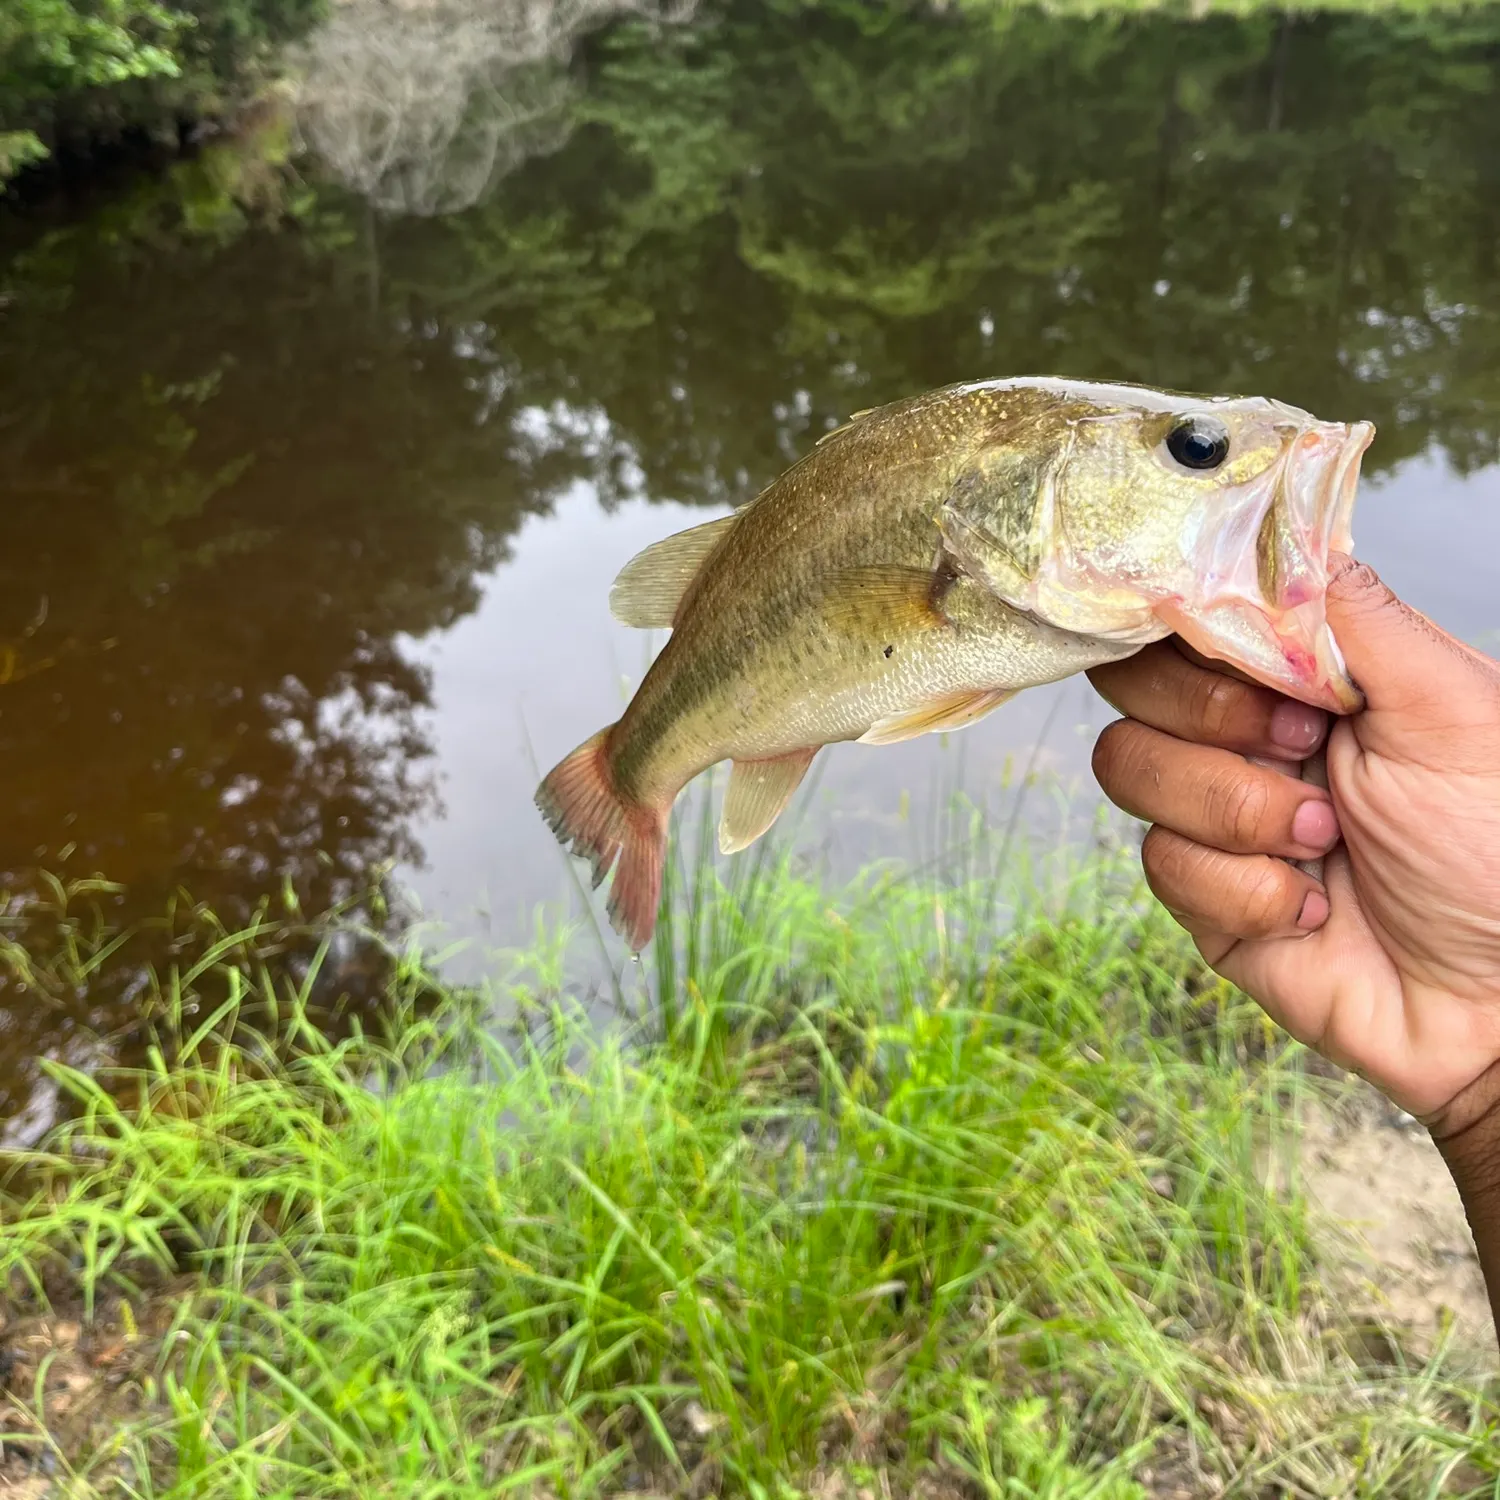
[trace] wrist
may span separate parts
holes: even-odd
[[[1466,1170],[1495,1169],[1496,1189],[1500,1191],[1500,1061],[1495,1061],[1440,1108],[1421,1117],[1422,1121],[1450,1167],[1459,1162]]]
[[[1496,1324],[1500,1329],[1500,1062],[1496,1062],[1447,1104],[1424,1120],[1460,1194],[1490,1298]]]

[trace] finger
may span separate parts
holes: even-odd
[[[1320,928],[1290,939],[1235,942],[1210,961],[1215,970],[1254,998],[1294,1037],[1315,1047],[1338,1066],[1351,1067],[1357,1055],[1395,1054],[1406,1049],[1397,1035],[1381,1038],[1381,1029],[1405,1031],[1405,1009],[1399,1002],[1386,1007],[1369,998],[1381,990],[1400,996],[1400,980],[1359,906],[1347,852],[1340,848],[1327,857],[1325,890],[1332,911]],[[1342,978],[1357,974],[1367,999],[1340,1018],[1331,1000]]]
[[[1500,698],[1500,670],[1493,661],[1460,642],[1398,599],[1371,568],[1343,555],[1334,557],[1327,593],[1327,617],[1351,675],[1364,692],[1368,706],[1360,727],[1360,740],[1370,749],[1388,748],[1395,754],[1405,747],[1396,741],[1381,743],[1393,735],[1409,740],[1413,724],[1427,738],[1468,731],[1493,721]]]
[[[1190,928],[1243,940],[1257,940],[1304,935],[1319,928],[1329,915],[1329,900],[1321,885],[1285,861],[1262,855],[1237,855],[1206,847],[1158,825],[1150,830],[1142,846],[1142,861],[1149,886],[1161,902]]]
[[[1314,859],[1327,853],[1339,839],[1339,823],[1327,793],[1315,786],[1253,763],[1231,751],[1189,743],[1125,718],[1109,726],[1100,736],[1093,755],[1093,769],[1107,796],[1129,814],[1169,829],[1193,842],[1236,854],[1270,854],[1295,859]]]
[[[1256,685],[1255,680],[1239,668],[1226,661],[1206,655],[1180,636],[1172,636],[1167,639],[1181,655],[1191,662],[1207,670],[1215,671],[1251,685]]]
[[[1092,669],[1088,674],[1096,689],[1122,714],[1182,739],[1216,745],[1245,754],[1295,760],[1311,754],[1324,740],[1329,717],[1322,711],[1286,698],[1262,686],[1245,682],[1188,660],[1172,642],[1160,642],[1125,660]]]
[[[1188,913],[1170,912],[1174,919],[1187,931],[1205,962],[1217,971],[1241,941],[1232,935],[1223,933]]]

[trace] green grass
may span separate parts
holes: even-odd
[[[46,1363],[12,1400],[11,1423],[58,1465],[57,1494],[156,1497],[747,1495],[1139,1500],[1160,1495],[1411,1497],[1499,1493],[1500,1447],[1490,1395],[1390,1338],[1373,1342],[1326,1291],[1319,1238],[1292,1172],[1298,1102],[1324,1085],[1250,1006],[1204,973],[1164,914],[1141,898],[1127,857],[1104,853],[995,924],[999,887],[980,853],[927,874],[877,871],[837,893],[774,854],[739,861],[727,886],[705,865],[676,872],[641,1020],[601,1031],[564,980],[569,939],[542,940],[497,994],[445,994],[413,948],[395,965],[390,1034],[331,1041],[305,1019],[312,975],[295,983],[235,939],[161,980],[173,1050],[112,1088],[57,1068],[80,1110],[12,1184],[0,1232],[12,1314],[50,1297],[126,1335],[166,1306],[166,1336],[142,1340],[133,1400],[88,1440],[60,1437]],[[246,1031],[252,1002],[277,1014],[274,1047]]]

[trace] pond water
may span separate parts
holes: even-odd
[[[1026,10],[953,11],[844,4],[730,6],[665,29],[617,23],[550,63],[549,123],[470,204],[439,214],[383,213],[308,162],[290,179],[225,150],[82,201],[17,206],[0,231],[0,787],[0,873],[13,886],[38,867],[123,882],[129,907],[154,911],[179,886],[234,915],[286,885],[312,910],[357,890],[383,864],[454,932],[501,944],[525,936],[536,903],[570,899],[571,879],[531,800],[536,774],[616,714],[652,643],[608,618],[608,583],[639,547],[743,502],[851,411],[958,378],[1046,372],[1283,397],[1325,416],[1377,423],[1356,530],[1360,552],[1445,626],[1480,645],[1500,641],[1500,19],[1052,19]],[[962,737],[828,752],[803,825],[835,869],[917,850],[936,801],[958,787],[987,800],[1023,766],[1054,772],[1088,801],[1087,751],[1108,713],[1081,680],[1028,694]],[[75,1055],[96,1032],[120,1033],[125,996],[44,1007],[14,988],[0,1001],[0,1121],[27,1111],[41,1055]]]

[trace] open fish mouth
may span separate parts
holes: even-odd
[[[1304,433],[1293,446],[1285,464],[1279,501],[1287,512],[1294,546],[1303,553],[1304,565],[1321,585],[1326,582],[1327,559],[1331,551],[1348,552],[1352,546],[1352,519],[1362,458],[1374,437],[1374,426],[1366,421],[1347,426],[1340,424],[1320,424]],[[1294,559],[1288,578],[1295,570]],[[1302,602],[1300,597],[1285,602]]]
[[[1219,549],[1233,548],[1233,559],[1220,554],[1208,575],[1215,580],[1195,611],[1182,602],[1157,608],[1159,618],[1204,654],[1227,661],[1261,683],[1307,703],[1342,715],[1363,708],[1363,695],[1348,674],[1343,655],[1327,621],[1326,604],[1330,554],[1352,549],[1352,521],[1362,458],[1376,434],[1372,423],[1316,423],[1292,440],[1252,540],[1244,527],[1229,526],[1219,534]]]
[[[1337,465],[1331,487],[1330,550],[1343,553],[1353,551],[1352,515],[1356,497],[1363,455],[1374,439],[1375,429],[1372,423],[1360,422],[1351,427],[1339,454]]]
[[[1352,522],[1362,459],[1375,435],[1373,424],[1362,422],[1350,425],[1320,424],[1298,438],[1286,463],[1281,491],[1272,510],[1283,509],[1290,519],[1288,526],[1271,525],[1278,546],[1284,538],[1290,545],[1286,556],[1275,555],[1271,575],[1281,587],[1268,592],[1266,618],[1283,657],[1280,680],[1271,683],[1306,701],[1338,713],[1352,713],[1364,707],[1363,694],[1349,676],[1342,653],[1326,618],[1326,599],[1331,552],[1347,552],[1353,547]],[[1263,549],[1258,559],[1266,572],[1267,552]]]

